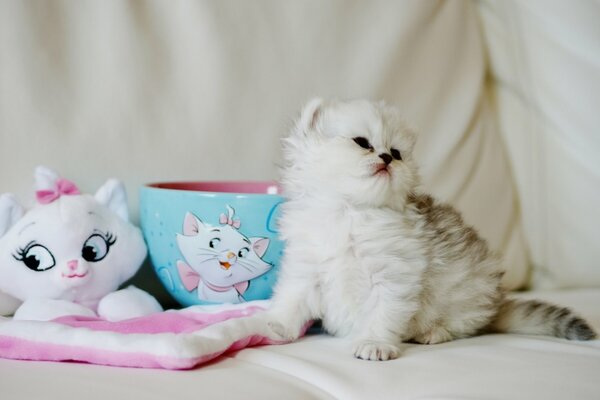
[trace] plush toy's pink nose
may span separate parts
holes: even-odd
[[[78,265],[78,261],[76,260],[71,260],[67,262],[67,264],[68,268],[72,271],[75,271],[77,269]]]

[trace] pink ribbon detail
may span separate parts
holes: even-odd
[[[76,185],[72,182],[68,180],[63,178],[59,178],[56,182],[56,188],[53,190],[40,190],[36,191],[36,197],[38,202],[42,204],[47,204],[51,203],[59,198],[63,195],[76,195],[80,194],[80,192]]]
[[[191,292],[192,291],[199,286],[201,279],[200,275],[186,263],[180,260],[177,263],[177,268],[180,278],[185,289]],[[240,295],[243,295],[249,286],[249,281],[245,281],[224,287],[211,284],[205,280],[204,282],[207,287],[216,292],[224,292],[230,290],[233,286]]]
[[[224,214],[221,214],[219,218],[219,222],[222,224],[226,224],[231,226],[237,229],[239,229],[241,225],[241,222],[238,220],[234,220],[231,218],[230,218]]]

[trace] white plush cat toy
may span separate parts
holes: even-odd
[[[38,167],[35,172],[37,205],[25,213],[12,194],[0,195],[0,290],[24,302],[14,314],[14,319],[49,320],[66,315],[99,316],[108,320],[120,320],[162,311],[161,307],[152,296],[133,286],[117,291],[118,286],[134,275],[145,258],[147,250],[140,230],[128,222],[127,200],[123,183],[113,179],[107,181],[94,195],[82,194],[72,182],[62,178],[48,168]]]

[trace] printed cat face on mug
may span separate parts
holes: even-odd
[[[271,241],[267,238],[257,237],[247,237],[239,231],[242,222],[234,218],[234,209],[228,206],[228,214],[221,214],[218,227],[203,222],[189,211],[184,218],[183,234],[177,234],[178,247],[185,260],[177,263],[179,274],[185,288],[190,291],[197,289],[199,299],[204,301],[237,303],[244,301],[243,294],[247,290],[250,280],[266,273],[273,266],[262,259]]]
[[[364,101],[324,103],[321,99],[314,99],[304,108],[295,128],[290,136],[284,140],[284,157],[288,166],[283,183],[286,189],[294,192],[303,191],[320,192],[327,196],[341,196],[348,201],[357,205],[381,206],[402,198],[418,184],[417,167],[413,160],[412,153],[416,138],[415,133],[403,122],[394,109],[383,104]]]

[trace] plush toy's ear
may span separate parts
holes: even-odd
[[[10,194],[4,194],[0,196],[0,237],[4,236],[4,235],[23,215],[24,211],[23,209],[16,199],[14,195]]]
[[[53,190],[56,188],[59,177],[57,173],[47,167],[43,166],[37,166],[34,172],[35,183],[35,187],[36,191],[49,190]]]
[[[195,215],[188,211],[185,216],[183,228],[183,232],[185,236],[194,236],[198,234],[201,226],[204,226],[202,222]]]
[[[315,129],[322,112],[323,104],[323,100],[320,98],[313,98],[305,105],[303,109],[298,123],[299,125],[299,131],[306,134]]]
[[[95,199],[100,203],[104,205],[117,214],[121,218],[126,221],[128,221],[127,197],[125,187],[121,181],[114,179],[109,179],[104,185],[99,188],[95,195]]]

